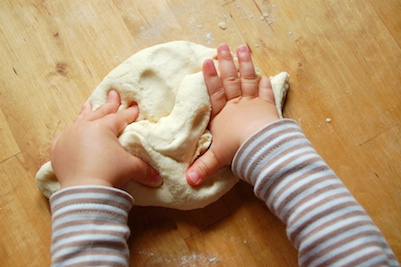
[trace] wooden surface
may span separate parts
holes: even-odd
[[[50,1],[40,0],[2,0],[0,4],[0,135],[0,174],[1,180],[0,213],[0,266],[45,266],[49,265],[50,215],[47,201],[36,189],[34,179],[36,171],[49,158],[48,147],[53,137],[70,123],[94,88],[109,71],[138,50],[156,44],[174,40],[187,40],[213,47],[224,41],[233,47],[245,43],[252,49],[254,60],[263,73],[272,75],[287,70],[291,75],[291,87],[284,115],[298,121],[316,148],[365,208],[382,231],[398,258],[401,259],[401,66],[401,0],[332,1],[278,0],[274,1],[252,0],[218,0],[214,1],[184,0],[111,1],[93,0]],[[159,208],[134,208],[130,220],[132,236],[129,242],[132,266],[296,266],[296,251],[287,240],[284,226],[254,197],[250,186],[241,182],[229,193],[217,202],[202,210],[183,212]],[[217,25],[222,21],[228,25],[224,31]]]

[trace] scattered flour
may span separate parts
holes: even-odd
[[[145,255],[149,257],[146,263],[149,264],[163,264],[163,266],[181,266],[185,267],[190,266],[216,266],[214,265],[222,261],[216,257],[208,255],[192,253],[192,254],[175,257],[168,257],[156,255],[154,253],[150,253],[145,251],[139,251],[138,254]]]

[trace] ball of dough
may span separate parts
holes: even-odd
[[[210,118],[210,103],[201,68],[205,59],[217,59],[217,50],[193,43],[184,41],[176,41],[150,47],[140,51],[122,63],[109,73],[97,87],[89,98],[94,109],[105,103],[108,92],[112,89],[119,91],[122,104],[120,108],[125,108],[135,101],[139,106],[140,114],[136,121],[128,125],[119,137],[120,144],[130,153],[141,158],[155,168],[163,178],[164,182],[160,188],[150,188],[134,182],[129,183],[125,189],[134,196],[136,206],[157,206],[185,210],[201,208],[217,200],[227,192],[237,183],[238,179],[233,175],[228,167],[222,169],[198,187],[189,186],[185,177],[186,171],[193,161],[208,148],[212,140],[210,132],[206,129]],[[37,174],[36,179],[38,188],[48,197],[60,188],[49,161],[41,167]],[[287,89],[288,74],[284,73],[279,80],[271,80],[276,89],[283,88],[279,97],[284,97]],[[283,101],[276,99],[277,104]]]
[[[209,122],[210,110],[210,102],[201,69],[204,60],[217,57],[216,49],[208,48],[194,43],[183,41],[177,41],[158,45],[140,51],[122,63],[109,73],[97,87],[89,98],[94,110],[105,102],[109,91],[113,89],[119,92],[122,104],[120,108],[125,108],[135,101],[139,106],[140,114],[137,120],[126,127],[119,138],[120,143],[128,152],[141,158],[147,162],[158,171],[163,178],[164,182],[160,188],[150,188],[134,182],[129,183],[125,189],[134,196],[136,206],[159,206],[185,210],[201,208],[215,201],[231,189],[238,180],[228,168],[222,170],[198,187],[192,187],[186,182],[185,174],[187,169],[197,156],[210,146],[212,136],[206,128]],[[60,188],[51,166],[51,163],[47,163],[39,171],[37,175],[37,185],[47,197]]]

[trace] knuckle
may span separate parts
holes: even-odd
[[[214,101],[218,101],[225,100],[226,96],[225,95],[225,91],[223,87],[220,87],[220,88],[216,90],[210,95],[212,102]]]
[[[241,80],[251,81],[256,82],[258,81],[258,78],[254,75],[250,74],[248,75],[243,75],[241,76]]]
[[[258,84],[258,80],[257,78],[253,76],[254,77],[248,76],[245,76],[241,77],[241,84],[244,85],[250,85],[255,86],[257,87],[259,83]]]
[[[110,103],[106,103],[105,105],[106,109],[112,111],[110,110],[114,110],[118,109],[119,105],[118,103],[112,102]]]
[[[106,103],[99,107],[98,112],[105,116],[111,113],[116,112],[116,109],[117,111],[119,105],[115,103]]]
[[[201,159],[200,161],[199,159],[198,169],[202,175],[202,177],[206,177],[208,176],[210,172],[208,167],[206,163]]]
[[[203,174],[203,177],[207,177],[211,175],[213,173],[216,166],[224,166],[221,161],[217,156],[212,149],[209,149],[207,155],[208,153],[207,157],[200,158],[198,166],[198,170]]]
[[[237,76],[228,76],[230,77],[226,77],[224,81],[227,83],[231,83],[235,84],[240,82],[240,78]]]
[[[240,75],[241,81],[246,81],[259,82],[260,78],[256,75],[254,71],[242,71]]]

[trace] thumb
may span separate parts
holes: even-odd
[[[186,177],[188,183],[192,186],[196,186],[201,184],[210,176],[225,165],[217,158],[215,153],[213,151],[212,147],[194,162],[191,167],[187,170]]]
[[[137,157],[130,155],[129,156],[129,166],[133,166],[133,168],[131,169],[129,177],[131,177],[131,181],[134,181],[146,186],[151,187],[157,187],[163,184],[163,180],[162,178],[157,171],[144,161]]]

